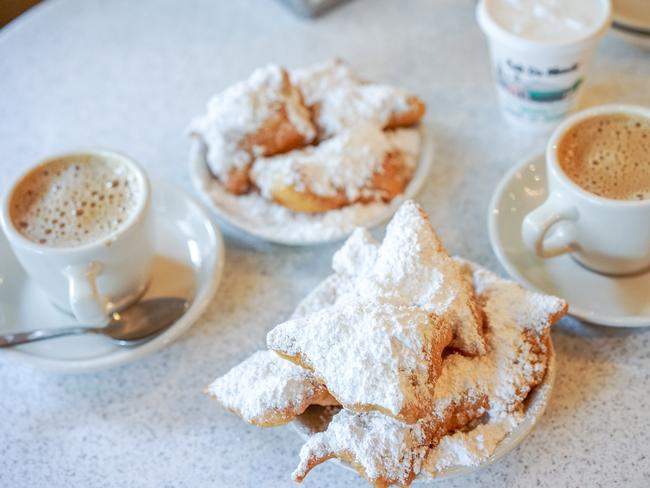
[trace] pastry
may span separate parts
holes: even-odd
[[[400,208],[388,226],[385,239],[379,249],[376,261],[368,273],[361,277],[357,285],[360,294],[371,296],[381,295],[384,299],[397,303],[411,304],[446,317],[453,327],[454,337],[451,346],[470,356],[485,353],[482,316],[471,286],[471,279],[456,262],[449,257],[424,211],[412,201],[407,201]]]
[[[365,228],[357,228],[334,255],[332,261],[332,266],[334,273],[327,278],[299,303],[291,318],[303,317],[332,305],[341,297],[355,291],[356,276],[363,274],[373,265],[380,245]]]
[[[372,268],[377,260],[380,244],[370,233],[366,228],[357,228],[345,242],[341,248],[334,253],[332,260],[332,268],[336,276],[340,276],[347,279],[345,281],[354,284],[355,278],[366,275]],[[345,291],[351,291],[352,287]]]
[[[339,405],[329,393],[326,387],[306,371],[292,363],[281,358],[272,351],[258,351],[213,382],[205,389],[205,393],[214,398],[226,408],[250,424],[265,427],[276,426],[286,424],[302,413],[311,405]]]
[[[486,347],[483,332],[483,315],[472,287],[472,277],[467,268],[457,261],[449,257],[432,227],[428,218],[417,204],[408,200],[400,208],[388,225],[384,241],[380,246],[364,228],[355,231],[333,258],[333,268],[336,273],[321,285],[329,287],[335,300],[349,291],[364,296],[380,296],[385,300],[400,304],[415,305],[446,317],[454,329],[454,337],[451,346],[467,355],[484,354]]]
[[[316,378],[326,384],[331,394],[347,409],[357,412],[376,410],[412,424],[431,410],[434,382],[440,371],[442,352],[451,339],[451,327],[442,319],[416,307],[395,305],[369,300],[361,300],[351,294],[330,307],[276,326],[267,336],[267,346],[279,354],[313,373]]]
[[[293,474],[295,481],[301,481],[312,468],[331,458],[338,458],[350,464],[363,476],[377,487],[394,485],[407,486],[422,469],[433,477],[439,467],[453,465],[453,457],[448,454],[451,445],[468,450],[468,459],[484,460],[521,418],[523,403],[529,392],[543,380],[550,351],[549,328],[567,312],[564,300],[531,292],[478,266],[462,260],[456,261],[473,275],[475,289],[487,315],[489,350],[483,356],[469,357],[454,352],[443,359],[442,372],[436,383],[434,405],[429,415],[410,425],[377,412],[354,413],[343,410],[334,416],[326,431],[312,435],[301,450],[299,466]],[[477,441],[478,436],[488,435],[488,445]],[[469,426],[474,434],[458,431]],[[480,419],[486,424],[472,425]]]
[[[409,484],[419,470],[426,453],[431,433],[425,430],[421,422],[410,425],[385,416],[378,412],[370,412],[359,414],[341,410],[332,419],[326,431],[312,435],[302,447],[300,453],[300,461],[292,476],[295,481],[301,482],[314,467],[332,458],[337,458],[350,465],[365,478],[376,486],[405,485]]]
[[[331,61],[291,72],[291,79],[301,90],[306,104],[312,110],[321,138],[327,138],[357,124],[370,122],[384,129],[407,127],[418,123],[425,113],[425,105],[418,97],[406,91],[389,85],[366,82],[355,75],[344,61],[336,59]]]
[[[439,471],[451,466],[484,462],[499,444],[528,414],[526,403],[533,389],[542,388],[553,352],[549,328],[567,312],[567,303],[558,298],[534,293],[471,262],[448,256],[421,208],[412,202],[405,202],[391,222],[381,245],[365,229],[356,230],[332,259],[334,274],[322,282],[297,308],[291,319],[273,329],[267,336],[268,346],[281,355],[273,360],[296,369],[301,384],[330,392],[324,396],[312,393],[301,395],[288,411],[282,407],[290,397],[283,389],[270,387],[265,405],[275,405],[269,398],[277,394],[280,406],[270,412],[284,411],[279,417],[269,417],[269,408],[255,408],[242,415],[247,396],[257,405],[260,390],[249,392],[261,377],[246,381],[248,388],[239,388],[237,402],[223,403],[247,419],[254,417],[250,412],[264,412],[259,423],[268,425],[286,422],[309,404],[340,403],[340,407],[324,409],[330,423],[310,436],[301,450],[299,464],[292,477],[299,482],[317,465],[334,457],[348,463],[375,486],[408,486],[417,475],[435,477]],[[222,397],[227,386],[215,384],[214,393]],[[247,375],[235,372],[231,384],[236,384]],[[277,382],[286,380],[271,367],[267,375],[278,375]],[[265,377],[261,383],[276,381]]]
[[[299,213],[320,214],[356,204],[364,205],[390,201],[403,192],[414,173],[419,153],[419,132],[415,129],[402,129],[420,122],[425,110],[424,105],[417,97],[397,88],[363,81],[343,61],[336,60],[288,73],[280,66],[272,65],[256,70],[249,79],[234,85],[213,97],[208,104],[207,113],[192,122],[189,131],[202,140],[207,150],[206,161],[210,170],[227,192],[237,195],[249,193],[260,197],[261,202],[272,202]]]
[[[487,409],[487,396],[481,395],[474,399],[466,398],[458,398],[456,402],[450,402],[436,415],[432,414],[414,424],[407,424],[378,412],[354,413],[342,410],[333,417],[326,431],[312,435],[301,448],[299,464],[292,476],[295,481],[301,482],[314,467],[332,458],[337,458],[349,464],[362,476],[376,487],[401,486],[408,486],[421,470],[431,443],[436,443],[449,431],[458,429],[481,417]]]
[[[300,89],[304,101],[308,108],[313,109],[330,91],[343,87],[354,87],[366,82],[354,72],[348,63],[339,58],[334,58],[327,61],[318,63],[305,68],[291,70],[289,74],[292,83]]]
[[[251,178],[264,197],[297,212],[319,213],[360,202],[389,201],[402,192],[410,180],[416,164],[414,155],[418,153],[419,139],[418,134],[386,133],[377,126],[363,122],[316,146],[310,146],[284,154],[266,158],[258,158],[252,167]]]
[[[206,114],[192,121],[190,132],[200,137],[207,146],[207,160],[210,170],[230,192],[237,194],[245,193],[250,188],[249,170],[254,158],[282,153],[301,147],[311,142],[316,134],[310,113],[303,103],[299,90],[291,84],[286,70],[276,65],[269,65],[254,72],[248,80],[236,84],[216,95],[209,101]]]

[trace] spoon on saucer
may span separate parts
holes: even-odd
[[[174,323],[184,314],[189,304],[185,299],[174,297],[162,297],[140,301],[121,312],[111,314],[109,323],[103,327],[87,326],[81,325],[61,328],[41,329],[0,335],[0,348],[69,335],[84,334],[96,334],[105,336],[121,346],[134,346],[144,342]]]

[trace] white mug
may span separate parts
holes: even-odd
[[[569,129],[581,121],[595,116],[611,114],[626,114],[650,120],[650,109],[638,106],[624,105],[604,105],[585,110],[568,118],[555,130],[549,141],[546,151],[546,161],[548,185],[548,196],[545,202],[526,216],[522,225],[522,238],[528,248],[542,258],[551,258],[568,252],[579,262],[585,266],[601,273],[616,275],[632,274],[650,268],[650,200],[618,200],[601,197],[581,188],[566,175],[559,163],[557,155],[558,143]]]
[[[145,292],[149,282],[153,257],[152,238],[152,227],[150,215],[150,189],[148,180],[142,169],[133,161],[124,155],[104,150],[93,150],[60,155],[40,163],[19,176],[4,196],[0,221],[3,230],[16,257],[27,273],[59,308],[72,313],[80,323],[97,324],[106,323],[108,315],[133,303]],[[127,221],[112,233],[98,240],[71,247],[57,247],[33,242],[19,232],[13,224],[9,210],[13,192],[20,181],[36,167],[46,165],[50,160],[79,155],[92,155],[124,165],[135,175],[135,180],[140,187],[138,193],[140,197]]]

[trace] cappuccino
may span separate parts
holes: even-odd
[[[624,114],[595,115],[579,123],[569,129],[561,138],[557,146],[557,158],[561,167],[568,177],[585,190],[601,197],[618,200],[650,200],[650,119]]]
[[[128,166],[98,155],[78,154],[51,160],[39,166],[26,175],[15,187],[9,202],[9,212],[12,225],[26,238],[36,243],[54,247],[75,247],[97,241],[107,237],[122,227],[137,208],[142,196],[142,190],[137,175]]]

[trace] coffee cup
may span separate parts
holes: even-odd
[[[3,197],[0,223],[12,250],[25,271],[58,307],[73,314],[80,323],[99,324],[106,322],[108,315],[131,304],[143,294],[149,282],[153,257],[149,183],[142,169],[131,159],[118,153],[102,150],[92,150],[59,155],[39,163],[18,177]]]
[[[548,185],[548,196],[545,202],[526,216],[522,225],[522,238],[528,248],[542,258],[550,258],[569,253],[581,264],[598,272],[615,275],[633,274],[650,268],[650,108],[627,105],[604,105],[585,110],[566,119],[552,134],[546,149],[546,162]]]
[[[610,26],[612,14],[610,0],[567,0],[560,2],[534,2],[530,0],[479,0],[476,12],[478,24],[488,38],[496,89],[502,114],[508,123],[519,129],[540,132],[550,131],[566,116],[574,110],[578,102],[596,44]]]

